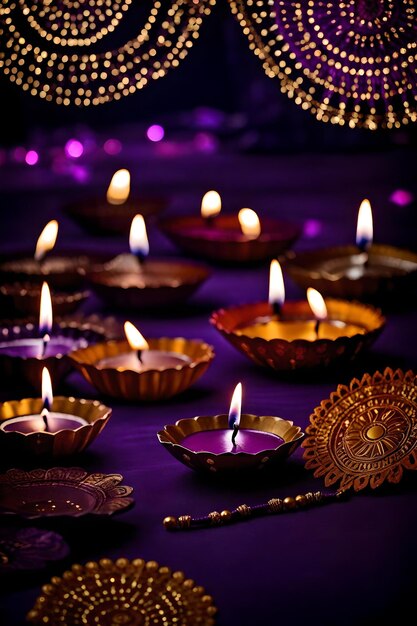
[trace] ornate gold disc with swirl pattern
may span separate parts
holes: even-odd
[[[356,492],[368,486],[372,488],[378,487],[386,480],[392,483],[398,483],[402,476],[404,469],[417,469],[417,377],[412,371],[404,372],[387,368],[383,373],[377,372],[373,375],[365,374],[361,380],[353,379],[348,386],[340,385],[330,398],[321,402],[310,418],[310,424],[307,428],[307,437],[304,442],[306,467],[313,470],[316,477],[323,477],[327,487],[339,483],[341,490],[353,488]]]

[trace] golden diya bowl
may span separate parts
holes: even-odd
[[[41,284],[28,282],[26,283],[15,283],[5,284],[0,286],[0,303],[4,316],[10,317],[12,316],[35,317],[39,314],[40,306]],[[51,298],[54,314],[59,317],[72,313],[83,303],[87,300],[90,294],[89,290],[83,290],[72,292],[67,292],[51,290]]]
[[[131,353],[131,349],[127,341],[111,341],[104,343],[97,343],[86,348],[74,351],[69,356],[74,366],[78,369],[88,382],[94,386],[99,392],[108,396],[134,401],[156,401],[166,399],[183,392],[196,382],[206,371],[214,357],[214,351],[211,345],[199,340],[191,340],[179,337],[175,338],[164,338],[148,339],[149,350],[181,355],[188,357],[180,365],[164,367],[157,367],[136,371],[122,367],[106,365],[105,360],[114,358]]]
[[[312,317],[311,310],[307,301],[286,302],[282,308],[280,319],[275,321],[271,306],[266,302],[247,304],[218,310],[211,315],[210,321],[223,337],[255,363],[279,372],[299,372],[317,368],[327,368],[348,363],[355,359],[362,351],[371,346],[383,330],[386,320],[378,309],[360,303],[328,299],[326,302],[328,314],[327,319],[323,322],[327,337],[317,339],[314,330],[316,321]]]
[[[356,246],[342,246],[313,251],[299,253],[289,252],[283,260],[284,267],[291,278],[302,288],[314,287],[325,296],[374,302],[394,304],[396,300],[401,301],[408,298],[409,290],[417,288],[417,253],[385,245],[372,245],[365,255],[360,255]],[[367,258],[367,264],[363,262],[362,258]]]
[[[217,431],[222,438],[224,433],[228,434],[232,432],[228,427],[228,415],[221,414],[213,416],[200,416],[178,420],[175,424],[165,426],[163,430],[158,432],[158,440],[172,456],[191,469],[212,473],[211,474],[261,470],[277,466],[297,449],[304,437],[302,430],[292,422],[275,416],[257,416],[250,414],[242,414],[240,418],[240,426],[241,432],[247,431],[264,433],[270,436],[264,449],[255,453],[243,450],[215,452],[206,450],[192,450],[187,443],[187,438],[197,433],[205,433],[211,431]]]
[[[121,557],[115,561],[106,558],[96,562],[89,562],[84,565],[74,565],[60,577],[53,577],[49,584],[43,586],[42,593],[37,599],[33,608],[26,617],[31,624],[47,624],[51,626],[81,626],[87,624],[100,624],[100,626],[162,626],[178,624],[178,626],[213,626],[216,609],[211,596],[206,594],[205,589],[179,571],[172,572],[168,567],[161,566],[156,562],[139,559],[129,560]]]
[[[238,215],[217,214],[211,226],[200,216],[174,217],[159,220],[159,226],[163,233],[176,245],[188,254],[218,263],[233,264],[257,263],[270,259],[287,251],[301,235],[301,228],[289,222],[271,218],[261,218],[261,232],[259,236],[252,238],[243,234],[239,222]]]
[[[57,388],[69,373],[73,366],[69,355],[71,351],[108,338],[113,338],[117,333],[115,321],[111,318],[100,320],[97,316],[81,317],[57,320],[51,331],[51,338],[44,357],[40,356],[42,340],[40,338],[37,324],[31,322],[15,324],[10,322],[0,328],[0,373],[9,385],[20,388],[26,385],[33,389],[39,389],[43,368],[48,367],[54,388]]]
[[[158,260],[154,259],[146,260],[141,268],[130,266],[131,260],[131,255],[123,255],[104,265],[96,268],[87,274],[88,282],[100,298],[110,306],[122,309],[154,309],[167,305],[175,306],[183,304],[200,286],[210,276],[210,271],[202,265],[173,259]],[[118,262],[122,257],[122,263]],[[137,261],[133,257],[133,263]]]
[[[54,432],[41,431],[23,432],[16,430],[3,430],[2,426],[6,428],[8,420],[25,416],[40,416],[43,406],[43,400],[39,398],[28,398],[0,403],[0,449],[2,457],[13,459],[14,463],[19,459],[25,459],[29,457],[59,457],[79,453],[88,447],[104,428],[113,410],[97,401],[56,396],[49,410],[55,414],[63,414],[70,418],[74,416],[83,420],[77,428],[63,428]]]
[[[167,203],[167,199],[161,196],[147,194],[134,198],[130,198],[121,205],[110,204],[105,198],[91,198],[84,201],[74,202],[65,207],[66,213],[87,232],[96,235],[128,234],[133,217],[139,212],[146,218],[149,218],[159,214],[166,208]]]

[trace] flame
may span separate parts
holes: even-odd
[[[271,305],[277,304],[281,306],[285,303],[285,288],[283,278],[282,270],[280,264],[277,259],[272,260],[270,265],[269,284],[269,296],[268,300]]]
[[[249,208],[244,208],[239,211],[238,217],[241,229],[244,235],[253,238],[258,238],[261,232],[261,227],[260,222],[258,216],[256,212]]]
[[[214,190],[209,190],[211,191],[206,192],[202,199],[201,206],[201,216],[204,218],[213,217],[219,214],[221,210],[221,198],[218,192]]]
[[[126,337],[131,349],[135,351],[142,350],[149,350],[149,345],[145,339],[136,327],[130,322],[126,321],[124,325],[124,330]]]
[[[356,242],[359,248],[366,250],[372,243],[373,237],[373,222],[371,205],[368,199],[364,199],[361,204],[359,210],[358,215],[356,237]]]
[[[312,288],[307,288],[307,296],[308,302],[313,313],[316,319],[321,320],[326,319],[328,314],[326,305],[324,300],[322,296],[316,289]]]
[[[42,396],[44,411],[49,411],[52,405],[53,401],[53,397],[52,384],[50,374],[48,369],[45,366],[42,370]]]
[[[111,181],[107,190],[107,200],[110,204],[117,205],[123,204],[128,199],[130,192],[130,174],[129,170],[125,169],[120,169],[115,172],[112,177]]]
[[[47,283],[43,281],[41,292],[40,305],[39,328],[40,334],[44,336],[50,333],[52,329],[53,321],[53,316],[51,296],[49,287]]]
[[[235,388],[232,398],[230,406],[228,420],[229,428],[233,429],[234,426],[239,426],[241,414],[242,394],[242,384],[238,383]]]
[[[34,257],[37,261],[42,260],[47,252],[53,249],[57,238],[58,232],[58,222],[55,220],[51,220],[44,228],[41,233],[37,241]]]
[[[137,214],[133,219],[131,225],[129,238],[129,242],[131,253],[138,256],[145,257],[149,254],[149,242],[148,240],[145,222],[143,217],[141,214]]]

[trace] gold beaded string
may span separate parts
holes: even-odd
[[[159,0],[155,1],[145,24],[138,35],[117,49],[98,53],[66,53],[61,50],[51,52],[27,41],[14,22],[12,12],[18,5],[3,0],[0,15],[0,68],[10,80],[32,95],[67,106],[73,104],[80,106],[97,105],[135,93],[151,81],[163,77],[171,67],[175,68],[186,56],[198,37],[203,18],[211,12],[216,0],[177,0],[168,6]]]
[[[249,47],[260,60],[267,75],[272,78],[277,76],[281,83],[281,91],[294,100],[296,104],[311,112],[318,120],[351,127],[360,126],[373,130],[379,127],[398,128],[403,124],[417,120],[416,97],[416,78],[417,44],[414,37],[407,41],[404,31],[411,33],[416,19],[415,0],[402,0],[400,9],[394,2],[388,2],[383,15],[373,20],[358,20],[353,1],[323,3],[318,0],[303,2],[289,2],[285,0],[229,0],[232,12],[236,17],[249,41]],[[348,20],[352,27],[346,35],[351,49],[346,49],[346,41],[337,20],[338,15]],[[324,7],[327,18],[316,19],[315,6]],[[329,40],[325,27],[329,28],[338,44]],[[395,18],[401,10],[402,21],[396,26]]]

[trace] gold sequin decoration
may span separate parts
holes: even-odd
[[[12,82],[34,96],[66,106],[73,105],[81,107],[106,103],[133,94],[153,81],[165,76],[169,69],[178,67],[198,38],[202,22],[210,13],[216,0],[175,0],[171,2],[155,0],[145,18],[143,8],[134,6],[133,0],[60,0],[36,2],[0,0],[0,70]],[[110,39],[111,43],[119,32],[122,21],[132,23],[131,10],[136,11],[138,24],[142,24],[134,37],[120,45],[106,47],[94,45]]]
[[[382,127],[392,129],[417,120],[416,96],[417,92],[416,69],[417,54],[416,21],[416,0],[345,0],[341,2],[318,0],[295,1],[285,0],[229,0],[230,6],[249,41],[249,47],[260,60],[268,77],[280,79],[281,91],[303,109],[311,112],[318,120],[352,128],[361,127],[372,130]]]

